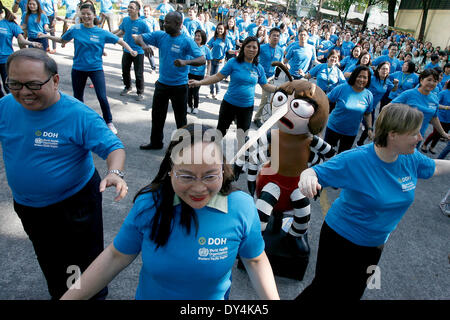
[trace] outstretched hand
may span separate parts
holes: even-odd
[[[118,202],[119,201],[125,197],[128,191],[128,187],[125,181],[117,175],[113,173],[110,173],[101,181],[99,190],[100,192],[104,192],[108,187],[115,186],[116,188],[116,196],[114,200],[114,201]]]

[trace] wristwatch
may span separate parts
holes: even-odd
[[[113,173],[117,175],[121,178],[124,178],[124,174],[125,175],[123,171],[116,169],[111,169],[113,170],[108,170],[107,174]]]

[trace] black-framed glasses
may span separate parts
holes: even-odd
[[[49,82],[50,80],[54,75],[52,75],[44,82],[36,82],[32,81],[32,82],[23,83],[16,81],[10,81],[8,78],[5,84],[8,89],[13,90],[21,90],[24,86],[28,88],[30,90],[39,90],[43,87],[42,86]]]
[[[187,185],[192,184],[198,180],[207,185],[215,183],[219,181],[223,174],[223,170],[220,174],[210,174],[199,178],[196,176],[184,174],[179,174],[174,170],[173,172],[176,179],[182,183]]]

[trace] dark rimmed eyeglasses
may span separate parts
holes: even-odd
[[[41,90],[42,86],[43,86],[50,81],[50,79],[55,75],[51,75],[46,81],[41,83],[32,81],[32,82],[23,83],[16,81],[10,81],[8,78],[5,84],[8,89],[13,90],[21,90],[24,86],[30,90]]]

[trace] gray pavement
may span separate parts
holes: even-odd
[[[385,248],[379,265],[381,285],[379,289],[367,290],[363,298],[368,300],[389,299],[450,299],[450,267],[449,263],[450,243],[450,219],[440,212],[438,205],[450,186],[448,176],[419,182],[416,191],[416,200],[390,238]],[[107,85],[107,92],[118,134],[124,144],[127,155],[126,168],[126,179],[129,185],[129,195],[118,203],[114,202],[114,189],[105,190],[103,202],[105,246],[111,243],[131,207],[134,194],[143,186],[149,183],[156,173],[163,155],[164,151],[141,151],[138,146],[149,141],[151,112],[151,101],[157,74],[149,74],[150,66],[145,61],[145,100],[140,102],[134,101],[135,91],[129,96],[121,97],[119,93],[123,87],[121,79],[121,46],[107,45],[104,67]],[[3,161],[0,160],[0,299],[49,299],[45,281],[37,263],[31,243],[28,239],[13,209],[11,192],[7,183]],[[328,188],[320,200],[312,203],[312,215],[309,237],[312,250],[310,262],[303,281],[297,281],[285,278],[275,277],[281,299],[292,299],[311,282],[314,272],[319,232],[326,209],[338,195],[338,191]],[[134,298],[141,262],[139,257],[110,283],[108,299],[126,300]],[[205,95],[210,92],[206,86],[200,89],[200,111],[198,115],[188,115],[188,122],[200,121],[215,126],[221,100],[227,84],[222,84],[223,89],[218,101],[206,99]],[[72,95],[70,72],[72,64],[73,46],[70,42],[64,49],[58,48],[55,57],[60,69],[62,91]],[[244,271],[234,268],[231,299],[258,299]],[[100,113],[100,108],[93,89],[86,87],[85,94],[85,103]],[[170,107],[165,127],[165,143],[169,141],[171,132],[176,128],[172,111]],[[94,156],[95,164],[102,175],[106,169],[106,163],[98,157]],[[237,185],[246,192],[245,177],[241,177]],[[257,87],[256,106],[259,102],[261,89]],[[437,151],[441,150],[444,142],[438,142]],[[233,139],[232,135],[227,139]]]

